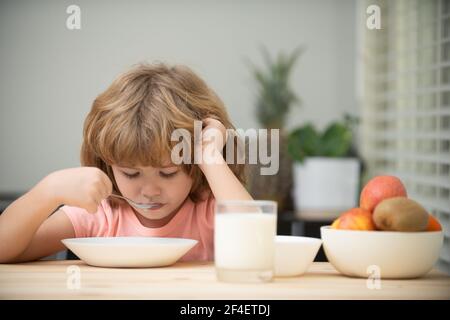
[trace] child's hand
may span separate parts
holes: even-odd
[[[112,192],[112,183],[107,175],[102,171],[95,167],[82,167],[78,168],[74,168],[57,171],[52,173],[47,177],[48,185],[52,194],[59,203],[86,209],[88,212],[93,213],[97,212],[98,207],[103,199],[107,198]]]
[[[202,139],[203,154],[209,150],[210,152],[217,151],[222,152],[223,148],[226,143],[227,138],[227,134],[225,126],[218,120],[211,118],[207,118],[203,120]]]

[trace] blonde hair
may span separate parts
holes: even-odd
[[[235,129],[230,121],[223,103],[213,90],[189,68],[184,66],[170,66],[161,63],[157,64],[140,64],[116,78],[110,86],[94,100],[92,107],[84,123],[83,140],[81,151],[81,165],[86,166],[94,166],[105,172],[113,183],[113,192],[120,194],[110,165],[116,164],[128,166],[144,166],[161,167],[163,160],[170,156],[172,148],[177,142],[171,142],[172,131],[182,127],[190,132],[192,138],[191,145],[193,145],[194,129],[194,120],[202,120],[208,117],[214,118],[222,122],[226,129]],[[210,190],[207,180],[196,164],[181,164],[182,169],[194,180],[189,196],[195,202],[199,201],[203,192]],[[245,183],[245,166],[241,164],[228,164],[231,170],[241,182]],[[124,202],[114,199],[108,199],[113,207]],[[235,150],[237,150],[237,142],[233,141]]]

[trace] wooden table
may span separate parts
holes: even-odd
[[[286,299],[450,299],[450,277],[434,270],[423,278],[410,280],[381,280],[381,289],[368,289],[366,279],[351,278],[340,275],[329,263],[313,263],[307,273],[300,277],[282,278],[275,278],[273,282],[262,284],[231,284],[216,281],[213,263],[178,263],[170,267],[137,269],[99,268],[89,266],[78,260],[43,261],[17,264],[0,264],[0,299],[171,299],[203,300],[226,299],[267,299],[271,300]]]

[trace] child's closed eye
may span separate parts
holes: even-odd
[[[174,172],[167,173],[160,171],[160,173],[159,173],[161,177],[166,178],[170,178],[174,176],[178,173],[178,170]]]
[[[176,171],[167,173],[162,171],[159,172],[159,175],[164,178],[170,178],[175,176],[178,172],[178,170]],[[131,174],[124,172],[122,173],[129,179],[133,179],[138,177],[140,173],[138,172]]]
[[[124,175],[125,176],[130,179],[136,178],[139,174],[139,172],[133,173],[134,174],[129,174],[125,172],[122,172]]]

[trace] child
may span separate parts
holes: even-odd
[[[207,85],[187,67],[179,66],[170,67],[163,64],[148,65],[144,64],[136,67],[116,79],[107,90],[97,97],[85,121],[81,158],[82,167],[56,171],[43,178],[35,187],[11,204],[0,216],[0,263],[21,262],[39,259],[65,249],[60,240],[75,237],[109,237],[120,236],[173,237],[192,238],[200,242],[183,257],[183,260],[213,260],[213,231],[214,203],[218,200],[252,200],[243,185],[243,164],[227,164],[223,157],[226,129],[234,128],[229,120],[223,103]],[[181,128],[194,133],[194,121],[203,121],[203,136],[201,152],[215,161],[196,164],[183,163],[176,166],[172,160],[171,151],[174,144],[170,136],[174,130]],[[121,195],[140,203],[153,204],[153,208],[149,210],[135,209],[123,200],[111,197],[111,193]]]

